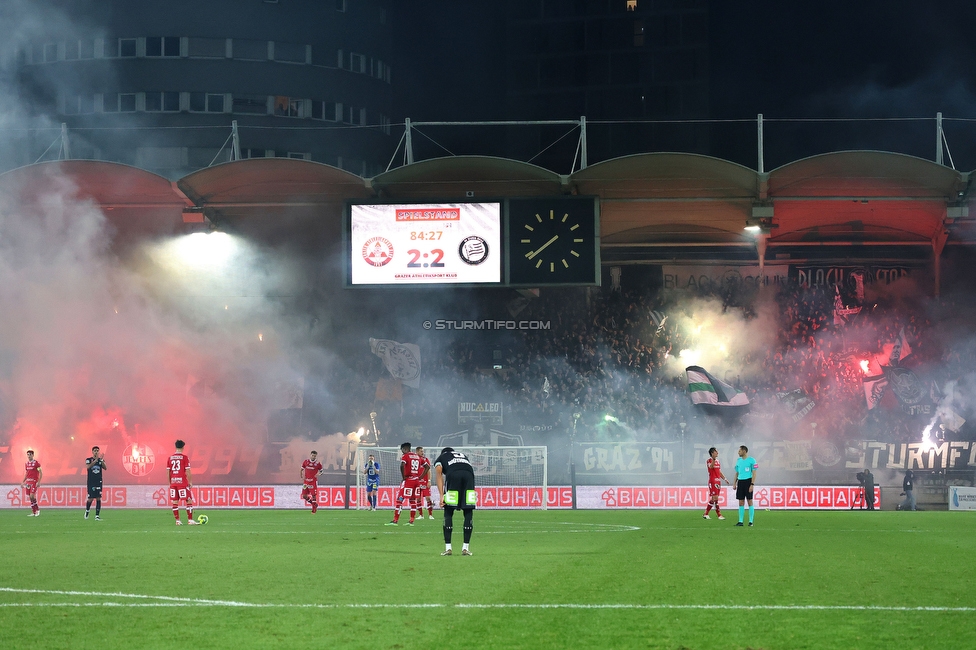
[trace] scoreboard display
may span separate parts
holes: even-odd
[[[349,217],[349,283],[353,285],[430,284],[498,284],[502,277],[502,229],[501,204],[496,202],[481,203],[397,204],[350,205]]]
[[[556,286],[596,286],[600,284],[599,200],[595,197],[561,195],[545,197],[509,198],[497,201],[347,204],[344,245],[347,286],[372,287],[395,285],[444,285],[531,287]]]

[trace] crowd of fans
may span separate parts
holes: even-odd
[[[952,334],[952,316],[960,306],[951,302],[870,291],[867,301],[845,291],[844,306],[860,305],[862,310],[842,324],[834,320],[837,292],[833,286],[809,287],[786,284],[762,293],[731,288],[694,295],[664,290],[649,292],[602,289],[552,290],[522,306],[518,317],[549,320],[549,330],[517,332],[500,340],[486,340],[484,333],[459,333],[447,347],[423,340],[423,384],[419,390],[405,389],[402,400],[374,402],[362,408],[379,409],[388,429],[453,419],[459,401],[502,401],[508,423],[542,424],[567,433],[575,426],[578,439],[660,440],[679,439],[686,435],[703,440],[747,432],[751,438],[915,441],[933,416],[926,414],[909,415],[890,394],[880,406],[869,410],[865,394],[863,361],[880,356],[903,332],[913,354],[902,362],[915,370],[933,403],[947,380],[961,377],[976,367],[976,348]],[[696,307],[708,302],[748,328],[769,326],[758,314],[774,314],[775,343],[742,353],[732,348],[718,377],[746,394],[752,403],[748,413],[723,418],[703,413],[689,401],[680,351],[695,345],[695,333],[681,323],[694,318]],[[817,404],[807,413],[795,419],[782,395],[791,392]],[[384,369],[375,362],[359,376],[367,395]]]

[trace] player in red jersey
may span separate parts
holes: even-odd
[[[175,453],[168,458],[167,465],[167,470],[170,486],[170,496],[172,504],[172,509],[177,525],[182,525],[179,513],[180,500],[184,501],[189,525],[195,525],[199,523],[193,519],[193,503],[191,491],[192,485],[192,478],[189,457],[184,454],[185,443],[181,440],[175,440]]]
[[[421,481],[428,476],[430,467],[429,461],[425,467],[420,456],[412,451],[410,442],[401,443],[400,449],[402,453],[400,468],[403,481],[397,499],[393,521],[386,525],[398,525],[401,510],[404,499],[409,500],[410,508],[410,519],[407,525],[414,525],[415,518],[421,490]]]
[[[29,449],[26,453],[27,457],[27,461],[25,464],[25,475],[21,485],[25,490],[31,504],[31,512],[29,516],[39,516],[39,509],[37,501],[37,493],[43,474],[40,463],[34,459],[34,451]]]
[[[303,461],[301,468],[301,475],[303,482],[303,487],[301,495],[302,499],[311,504],[312,514],[317,513],[317,494],[318,492],[317,479],[324,469],[322,463],[317,461],[317,451],[310,451],[309,458]]]
[[[709,502],[703,515],[703,519],[710,519],[709,514],[710,510],[714,507],[719,520],[725,520],[724,516],[721,514],[719,506],[719,498],[722,479],[729,485],[729,482],[721,470],[721,465],[718,459],[718,453],[717,448],[713,447],[709,449],[709,458],[706,462],[706,466],[708,471],[708,482]]]
[[[427,507],[429,519],[433,519],[433,503],[431,499],[430,480],[430,461],[426,456],[423,446],[419,446],[415,449],[417,454],[421,459],[422,465],[427,468],[427,473],[423,478],[421,483],[420,490],[421,491],[418,508],[420,513],[420,519],[424,519],[424,508]]]

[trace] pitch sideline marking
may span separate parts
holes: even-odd
[[[25,589],[0,587],[0,592],[32,594],[107,597],[123,598],[164,602],[129,603],[118,602],[0,603],[0,607],[219,607],[299,609],[421,609],[436,608],[459,609],[541,609],[596,610],[723,610],[746,611],[868,611],[891,612],[976,612],[976,607],[912,606],[852,605],[781,605],[667,604],[590,604],[568,603],[539,604],[497,603],[480,604],[476,603],[436,603],[364,604],[348,603],[329,604],[285,603],[252,603],[236,601],[107,592]]]

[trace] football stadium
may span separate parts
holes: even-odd
[[[976,646],[972,589],[976,492],[976,215],[970,217],[973,175],[952,163],[942,115],[919,121],[939,144],[929,156],[888,146],[822,151],[766,167],[763,115],[747,124],[758,155],[751,165],[698,152],[651,150],[612,157],[587,153],[603,131],[583,118],[561,122],[453,124],[386,122],[362,136],[360,149],[384,152],[387,166],[319,159],[316,147],[357,150],[356,120],[327,120],[311,99],[186,89],[97,94],[91,113],[57,95],[63,122],[38,125],[5,99],[0,107],[0,288],[0,648],[421,648],[963,648]],[[164,59],[209,65],[317,66],[318,46],[232,38],[133,36],[92,40],[101,58]],[[510,143],[523,128],[565,130],[559,164],[486,153],[424,155],[420,140],[444,125],[469,134],[496,127]],[[60,40],[26,46],[23,74],[84,59],[85,43]],[[311,143],[312,153],[290,156],[256,144],[261,128]],[[208,124],[117,122],[131,93],[133,120],[168,110]],[[99,154],[143,139],[153,141],[128,158]],[[371,83],[389,83],[389,69],[375,61]],[[148,164],[165,149],[174,166]]]

